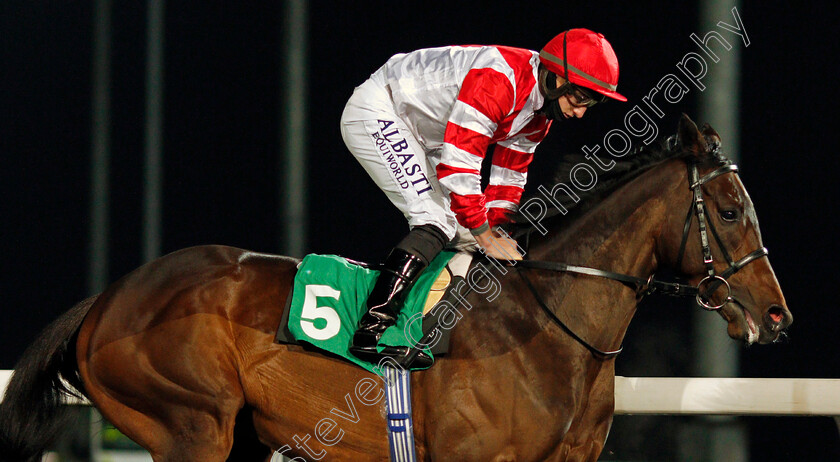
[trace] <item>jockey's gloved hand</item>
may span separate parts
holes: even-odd
[[[487,230],[475,236],[476,241],[483,248],[485,255],[501,260],[522,260],[523,256],[518,251],[516,241],[506,236],[503,236],[488,228]]]

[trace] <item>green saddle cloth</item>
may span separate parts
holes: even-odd
[[[350,354],[348,349],[360,319],[366,310],[365,303],[380,272],[356,265],[339,256],[310,254],[305,257],[299,266],[294,282],[293,294],[288,317],[288,329],[294,338],[345,358],[369,371],[376,373],[374,364],[363,361]],[[431,287],[438,276],[456,252],[445,251],[438,255],[423,272],[410,292],[396,324],[385,331],[379,345],[412,347],[422,336],[422,311]]]

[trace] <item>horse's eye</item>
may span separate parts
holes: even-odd
[[[737,220],[738,216],[738,212],[735,210],[722,210],[720,213],[720,217],[725,221],[729,222],[733,222]]]

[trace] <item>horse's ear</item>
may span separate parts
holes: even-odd
[[[706,153],[707,149],[707,145],[702,133],[700,131],[695,123],[683,112],[678,125],[678,136],[679,144],[687,151],[692,153],[696,156],[699,157]]]
[[[720,144],[721,140],[719,134],[706,122],[701,129],[702,135],[708,140],[709,144]]]

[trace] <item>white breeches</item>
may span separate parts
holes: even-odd
[[[450,240],[458,234],[470,233],[458,225],[454,214],[450,209],[450,202],[438,182],[434,167],[428,158],[427,153],[395,112],[392,101],[386,88],[374,80],[369,79],[355,90],[344,110],[341,120],[341,133],[346,146],[378,186],[407,219],[410,227],[431,224],[443,231]],[[458,233],[459,226],[463,232]]]

